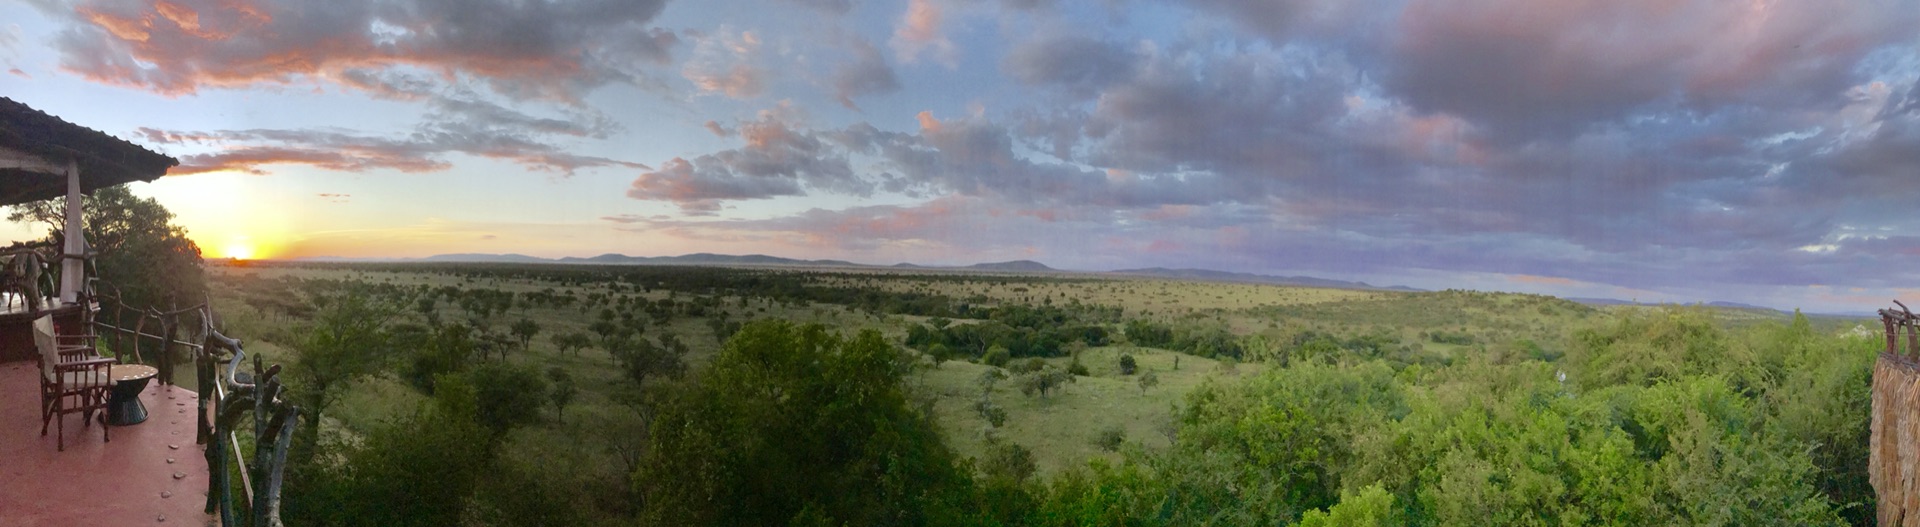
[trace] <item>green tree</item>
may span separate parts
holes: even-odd
[[[521,345],[522,351],[528,351],[530,342],[541,330],[541,326],[536,322],[526,318],[522,318],[511,325],[509,329],[512,334],[519,339]]]
[[[1385,527],[1407,524],[1397,518],[1394,496],[1385,490],[1378,484],[1363,487],[1360,492],[1355,494],[1343,493],[1340,502],[1325,511],[1317,510],[1308,511],[1301,519],[1298,527]]]
[[[96,254],[94,263],[99,276],[114,287],[102,293],[118,292],[122,300],[132,306],[161,308],[197,304],[205,298],[206,287],[200,250],[181,227],[171,224],[174,215],[153,199],[134,196],[126,185],[101,188],[83,198],[83,231],[90,251]],[[49,226],[47,240],[64,248],[65,198],[57,198],[12,206],[7,217],[11,222],[37,222]]]
[[[657,524],[718,525],[773,525],[798,523],[840,525],[915,525],[960,513],[969,482],[929,416],[916,409],[900,380],[913,366],[878,333],[870,330],[848,339],[828,333],[822,325],[799,326],[783,321],[759,321],[747,325],[724,345],[701,376],[660,404],[652,433],[653,443],[633,480],[643,503],[642,517]]]
[[[494,447],[487,430],[475,421],[475,397],[470,385],[452,380],[435,397],[408,416],[380,423],[363,433],[360,441],[341,443],[338,464],[325,463],[309,465],[315,481],[306,482],[299,499],[286,500],[289,524],[428,526],[465,525],[477,482],[491,470]]]
[[[1154,370],[1149,368],[1137,378],[1137,383],[1141,391],[1143,396],[1148,389],[1158,385],[1160,380]]]
[[[514,428],[536,422],[542,410],[550,401],[549,387],[545,378],[531,367],[494,362],[486,362],[460,374],[444,376],[435,382],[439,389],[436,395],[454,403],[457,409],[460,405],[472,405],[463,412],[471,414],[473,419],[492,433],[492,437],[497,438]]]
[[[1019,379],[1021,392],[1030,397],[1036,395],[1045,399],[1050,391],[1058,391],[1064,384],[1075,382],[1075,377],[1066,371],[1051,367],[1046,367],[1040,370],[1021,375]]]
[[[550,339],[556,348],[563,354],[570,354],[577,355],[579,350],[591,346],[591,337],[583,333],[577,332],[568,332],[566,333],[555,333],[550,335]]]
[[[550,400],[554,406],[556,419],[564,422],[565,407],[576,397],[578,390],[571,375],[563,368],[556,366],[550,368],[547,372],[548,379],[551,383]]]
[[[317,308],[312,322],[301,333],[294,347],[297,355],[288,372],[288,386],[292,395],[303,407],[300,431],[306,435],[305,444],[310,447],[317,441],[323,417],[353,381],[381,370],[390,351],[387,323],[398,310],[393,306],[375,301],[356,289],[340,296],[322,296],[311,299]]]
[[[648,380],[663,376],[670,377],[677,377],[685,371],[684,355],[685,351],[684,346],[667,345],[658,345],[644,338],[621,338],[613,341],[612,353],[623,374],[638,387],[645,387]]]
[[[1123,354],[1119,359],[1119,370],[1122,375],[1133,375],[1137,369],[1137,363],[1133,356],[1129,354]]]

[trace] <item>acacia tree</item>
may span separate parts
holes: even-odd
[[[681,374],[685,369],[683,358],[685,347],[672,345],[657,345],[644,338],[623,338],[613,339],[611,351],[622,372],[638,386],[643,387],[648,379],[663,376],[675,377]]]
[[[352,382],[380,370],[389,354],[389,333],[387,325],[397,311],[396,307],[375,301],[355,289],[341,296],[312,298],[311,302],[316,306],[312,323],[302,332],[294,346],[298,353],[289,370],[289,389],[305,410],[300,414],[304,421],[299,430],[307,436],[306,443],[310,447],[318,436],[322,416]]]
[[[531,339],[541,331],[541,327],[538,323],[526,318],[522,318],[510,326],[510,332],[520,340],[521,346],[523,351],[528,351]]]
[[[583,333],[577,332],[569,332],[565,333],[555,333],[550,336],[550,339],[556,348],[563,354],[573,354],[577,355],[578,351],[591,345],[591,341],[590,337]]]

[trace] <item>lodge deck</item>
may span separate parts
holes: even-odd
[[[152,383],[140,396],[150,415],[146,423],[112,428],[110,442],[102,442],[98,421],[84,427],[80,415],[66,415],[66,451],[57,451],[53,429],[41,437],[36,363],[31,361],[0,362],[0,525],[24,527],[39,526],[126,525],[214,525],[218,520],[203,512],[209,470],[201,447],[195,444],[195,393],[188,389]]]

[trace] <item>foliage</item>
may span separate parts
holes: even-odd
[[[511,325],[510,330],[511,334],[518,338],[523,351],[527,350],[531,340],[535,336],[540,332],[542,328],[538,323],[526,318],[522,318]]]
[[[469,364],[478,347],[471,337],[471,329],[467,326],[455,324],[420,328],[416,326],[400,326],[395,328],[393,344],[395,348],[409,351],[400,372],[402,377],[416,388],[430,395],[434,392],[434,380],[439,376],[464,370]]]
[[[322,415],[341,397],[343,389],[356,380],[381,370],[390,354],[388,324],[397,310],[391,305],[380,303],[356,291],[339,296],[319,296],[311,300],[316,307],[313,322],[302,331],[296,347],[299,352],[288,373],[288,385],[295,400],[303,407],[301,429],[306,437],[304,443],[310,447],[318,438]]]
[[[1301,519],[1298,527],[1386,527],[1405,524],[1396,514],[1394,496],[1377,484],[1367,486],[1354,494],[1343,493],[1340,502],[1325,511],[1317,510],[1308,511]]]
[[[577,355],[580,350],[592,346],[591,336],[578,332],[568,332],[566,333],[554,333],[550,335],[550,339],[557,350],[564,354]]]
[[[748,323],[727,342],[700,377],[662,403],[656,419],[653,444],[633,478],[643,504],[642,516],[658,523],[713,525],[772,525],[798,519],[821,520],[835,525],[922,524],[955,510],[952,497],[969,485],[927,415],[915,410],[899,380],[909,367],[879,333],[868,331],[849,339],[833,335],[822,326],[797,326],[780,320]]]
[[[572,377],[565,369],[557,366],[549,369],[547,375],[551,388],[549,395],[549,401],[553,404],[556,418],[563,418],[566,406],[576,398],[578,390]]]
[[[620,338],[612,341],[610,351],[621,368],[622,373],[637,386],[645,388],[647,379],[662,377],[677,377],[685,371],[684,357],[686,350],[684,346],[676,345],[671,341],[661,344],[656,344],[644,338]]]
[[[407,417],[385,423],[365,432],[360,442],[343,444],[338,466],[323,466],[307,492],[289,495],[287,509],[289,524],[344,526],[370,525],[389,526],[428,526],[463,525],[475,486],[490,467],[490,443],[473,439],[487,436],[485,429],[468,417],[433,407],[424,407]]]
[[[113,289],[127,305],[160,307],[197,305],[206,296],[206,283],[202,267],[201,251],[181,227],[171,224],[174,215],[153,199],[134,196],[126,185],[101,188],[82,198],[83,230],[90,252],[96,253],[94,264],[97,272]],[[65,198],[57,198],[13,206],[7,220],[14,222],[30,221],[46,224],[49,228],[47,240],[64,249]]]
[[[989,349],[982,357],[981,362],[988,365],[998,367],[1005,367],[1011,359],[1011,353],[1007,348],[996,345]]]
[[[471,417],[497,437],[516,427],[536,422],[549,400],[548,383],[541,373],[529,367],[487,361],[461,374],[443,376],[436,380],[438,400],[453,402],[455,408],[466,408]],[[467,402],[460,398],[471,398]]]
[[[1138,367],[1136,361],[1131,354],[1123,354],[1119,359],[1118,365],[1121,375],[1133,375],[1136,371]]]
[[[1101,450],[1109,452],[1118,451],[1125,441],[1125,429],[1116,425],[1103,428],[1095,437],[1094,442]]]
[[[1022,374],[1018,379],[1020,389],[1023,394],[1030,397],[1037,395],[1042,398],[1046,397],[1050,391],[1057,391],[1065,384],[1074,382],[1074,376],[1063,370],[1047,366],[1040,370]]]

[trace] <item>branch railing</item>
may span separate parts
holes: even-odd
[[[1885,328],[1886,348],[1885,353],[1890,356],[1901,359],[1910,364],[1920,364],[1920,317],[1911,312],[1903,303],[1895,299],[1894,303],[1899,306],[1899,310],[1891,309],[1880,309],[1879,312]],[[1905,343],[1903,352],[1901,344],[1903,334]]]
[[[114,292],[88,297],[112,317],[94,317],[92,323],[102,340],[123,356],[144,363],[142,348],[150,348],[163,385],[173,386],[176,349],[187,353],[195,365],[197,398],[196,443],[203,445],[209,472],[206,513],[219,513],[222,526],[280,527],[280,496],[285,465],[300,409],[285,397],[285,387],[279,382],[280,365],[265,367],[260,356],[253,356],[251,374],[242,368],[248,356],[240,340],[222,335],[215,327],[209,303],[168,311],[126,305],[111,285],[96,282],[96,287]],[[252,452],[242,448],[242,431],[252,433]],[[238,497],[232,475],[238,473]]]
[[[220,511],[223,526],[281,527],[280,497],[285,467],[300,409],[284,398],[285,388],[278,380],[281,366],[264,367],[260,356],[253,356],[251,376],[240,369],[247,356],[239,340],[209,331],[201,354],[197,358],[202,393],[198,424],[201,444],[218,443],[205,449],[210,473],[206,512]],[[230,474],[236,460],[248,508],[244,517],[235,510]],[[251,457],[243,457],[237,434],[245,422],[250,422],[254,446]],[[215,414],[210,421],[206,409],[208,397],[203,394],[213,394],[217,399]],[[221,355],[228,355],[223,372],[218,364]]]

